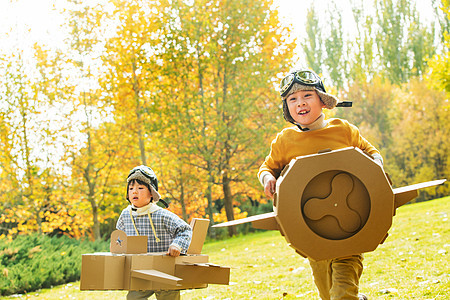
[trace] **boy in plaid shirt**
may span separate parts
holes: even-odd
[[[156,203],[161,199],[158,190],[158,181],[156,176],[152,169],[146,166],[141,165],[131,170],[127,179],[127,199],[131,204],[123,210],[116,224],[116,228],[123,231],[129,236],[145,235],[148,236],[148,252],[167,252],[168,255],[176,257],[186,252],[190,244],[192,233],[191,227],[174,213],[160,207]],[[180,299],[180,290],[174,291],[130,291],[127,295],[127,299],[147,299],[155,293],[158,300],[175,299]]]

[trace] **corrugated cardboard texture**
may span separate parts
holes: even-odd
[[[152,281],[164,284],[168,284],[172,286],[176,286],[184,279],[177,277],[158,271],[154,270],[134,270],[132,271],[131,272],[131,277],[136,278],[144,279],[148,281]]]
[[[206,288],[208,283],[215,283],[228,284],[230,268],[208,264],[209,256],[200,254],[208,230],[209,220],[205,219],[194,219],[191,223],[193,234],[190,252],[199,254],[191,254],[174,257],[169,256],[165,253],[147,253],[147,236],[126,236],[125,232],[118,230],[114,231],[111,236],[110,253],[100,253],[82,255],[82,272],[80,290],[175,290],[199,288]],[[176,265],[190,266],[179,270],[181,276],[175,275]]]
[[[230,268],[226,267],[221,267],[217,265],[211,264],[177,264],[175,267],[175,276],[183,278],[183,283],[193,283],[202,282],[210,284],[222,284],[229,285]]]
[[[273,212],[214,225],[213,227],[226,227],[251,222],[254,228],[269,229],[278,229],[298,254],[316,260],[329,259],[372,251],[386,239],[395,209],[416,197],[418,189],[434,186],[444,183],[445,179],[421,183],[392,190],[390,179],[381,167],[359,149],[350,147],[332,151],[328,149],[315,154],[295,158],[283,169],[278,180],[273,202]]]
[[[206,287],[204,282],[198,282],[194,284],[185,284],[182,282],[177,285],[166,283],[170,281],[162,282],[150,281],[140,278],[132,276],[132,271],[137,270],[155,270],[172,276],[181,277],[175,275],[175,264],[192,263],[208,263],[208,256],[204,255],[192,255],[176,257],[173,257],[163,254],[147,253],[149,254],[135,255],[127,255],[126,257],[124,273],[124,289],[129,290],[170,290],[175,289],[198,288]]]
[[[95,253],[93,254],[86,254],[82,255],[81,281],[80,286],[80,290],[118,290],[123,289],[123,278],[125,263],[125,255],[114,255],[110,253]]]
[[[110,252],[118,254],[134,254],[147,253],[147,249],[148,237],[146,236],[127,236],[126,233],[120,230],[116,230],[111,233],[110,248]]]
[[[210,221],[209,219],[205,219],[193,218],[190,225],[191,225],[193,233],[192,234],[192,238],[187,254],[200,254],[202,250],[203,245],[206,238],[207,233]]]
[[[164,253],[132,254],[114,254],[109,253],[102,253],[86,254],[82,256],[82,272],[81,277],[80,290],[173,290],[199,288],[206,288],[209,281],[218,282],[222,282],[226,281],[225,274],[227,269],[229,274],[229,268],[224,268],[213,267],[209,274],[209,280],[198,282],[194,282],[192,278],[186,281],[185,278],[180,278],[181,282],[178,282],[175,275],[175,268],[177,264],[186,265],[207,264],[209,259],[207,255],[191,255],[175,257],[168,256]],[[190,278],[190,273],[182,275]],[[149,281],[152,276],[153,280]]]
[[[384,238],[392,223],[393,209],[393,193],[382,168],[358,149],[352,148],[347,148],[326,153],[305,156],[292,160],[277,182],[277,220],[288,242],[299,254],[317,260],[341,257],[364,252],[373,251]]]

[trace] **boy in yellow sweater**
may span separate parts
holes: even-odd
[[[345,120],[335,118],[326,120],[323,113],[323,108],[332,109],[338,105],[338,99],[334,96],[327,93],[319,76],[310,70],[293,71],[281,81],[280,92],[283,104],[283,113],[285,120],[295,125],[282,130],[272,142],[270,152],[261,166],[257,175],[264,188],[265,194],[272,199],[275,191],[276,181],[282,170],[293,158],[316,153],[320,150],[328,149],[335,150],[351,146],[356,147],[372,155],[376,162],[382,166],[382,158],[378,150],[360,135],[358,128]],[[322,300],[353,299],[360,300],[368,298],[364,295],[358,293],[359,287],[359,281],[363,268],[363,255],[353,255],[355,256],[318,261],[309,260],[313,273],[314,280]]]

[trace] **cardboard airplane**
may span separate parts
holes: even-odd
[[[417,190],[442,184],[446,179],[433,181],[392,189],[390,180],[383,168],[374,162],[372,158],[357,148],[350,147],[338,150],[325,150],[315,154],[295,158],[285,167],[277,181],[272,212],[214,225],[213,227],[225,227],[251,222],[254,228],[270,230],[279,230],[289,244],[300,255],[316,260],[338,258],[375,250],[386,238],[397,208],[415,198],[418,194]]]
[[[230,268],[208,263],[208,256],[201,254],[210,220],[204,219],[192,219],[191,226],[193,231],[191,243],[186,255],[175,257],[169,256],[165,253],[147,253],[147,236],[128,236],[121,230],[114,231],[111,235],[110,252],[86,254],[82,255],[82,261],[80,290],[175,290],[201,288],[205,288],[210,284],[229,284]]]

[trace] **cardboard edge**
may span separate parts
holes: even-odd
[[[175,275],[183,278],[182,283],[191,284],[195,284],[199,282],[210,284],[218,284],[229,285],[230,267],[226,267],[208,263],[196,263],[194,264],[175,264]]]
[[[273,230],[280,230],[280,228],[276,219],[274,215],[273,217],[266,218],[258,220],[252,221],[252,227],[256,229]]]
[[[394,205],[395,209],[405,204],[416,197],[417,197],[418,193],[418,190],[421,189],[435,186],[443,184],[447,180],[445,179],[441,179],[439,180],[429,181],[402,187],[393,189],[394,197]]]
[[[209,228],[210,220],[208,219],[193,218],[190,225],[192,228],[192,235],[191,242],[188,249],[187,254],[201,254],[202,248],[206,238],[208,229]]]
[[[155,270],[131,270],[131,277],[136,278],[147,280],[164,284],[177,285],[182,281],[182,278],[177,277],[166,273]]]
[[[277,213],[277,219],[280,229],[289,245],[301,255],[316,260],[328,259],[350,255],[354,253],[368,252],[373,251],[384,237],[391,225],[394,208],[394,197],[391,186],[387,180],[383,169],[358,148],[350,147],[319,154],[315,154],[297,157],[295,162],[290,161],[291,166],[289,170],[277,185],[278,200]],[[316,176],[331,170],[338,170],[349,173],[359,179],[367,189],[370,199],[377,199],[380,205],[374,205],[372,200],[370,204],[370,213],[364,227],[356,234],[347,239],[336,240],[323,238],[311,230],[304,220],[301,209],[301,199],[297,200],[302,194],[308,183]],[[302,172],[308,168],[311,172]],[[370,234],[370,239],[364,238]],[[301,179],[296,175],[302,174]],[[354,160],[353,164],[347,163]],[[377,222],[377,218],[381,223]]]
[[[212,227],[216,228],[233,226],[247,223],[251,223],[256,222],[257,224],[259,220],[261,222],[258,224],[265,224],[267,223],[263,221],[266,220],[270,220],[266,222],[268,223],[271,222],[270,219],[275,219],[277,213],[273,212],[269,212],[269,213],[262,214],[249,217],[231,221],[226,222],[213,225]]]

